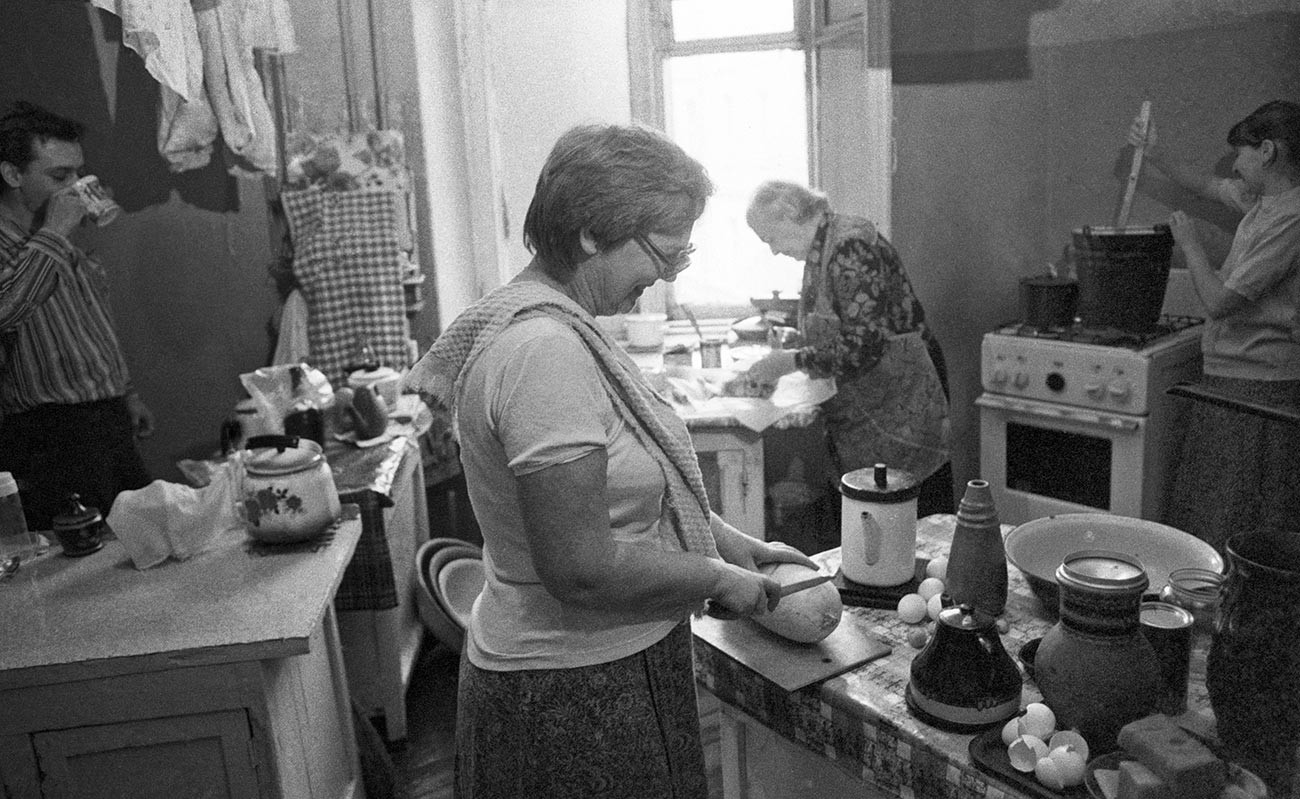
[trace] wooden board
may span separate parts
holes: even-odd
[[[866,623],[856,615],[845,613],[839,626],[826,638],[815,644],[803,644],[788,640],[747,619],[721,620],[705,616],[692,618],[692,630],[696,636],[788,691],[794,691],[849,671],[871,660],[890,654],[892,648],[871,635]]]

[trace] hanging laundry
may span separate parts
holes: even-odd
[[[90,0],[94,6],[117,16],[122,20],[122,39],[124,44],[141,56],[149,73],[162,85],[187,100],[194,100],[202,93],[203,63],[194,15],[189,0]]]
[[[274,118],[264,97],[262,84],[254,65],[252,47],[247,43],[243,30],[243,23],[246,0],[224,0],[217,6],[199,10],[196,4],[194,15],[203,56],[203,69],[206,94],[218,121],[222,138],[234,158],[230,170],[232,174],[259,173],[276,174],[278,170]]]
[[[308,334],[311,356],[308,361],[337,385],[343,385],[352,348],[360,339],[367,339],[382,364],[400,371],[410,363],[406,340],[403,291],[400,281],[402,258],[396,230],[400,196],[391,191],[374,189],[323,191],[315,186],[300,190],[286,190],[281,193],[294,251],[293,272],[309,307]]]

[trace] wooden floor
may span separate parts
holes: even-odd
[[[388,747],[387,763],[382,754],[371,759],[375,764],[372,768],[388,772],[368,786],[369,799],[450,799],[452,795],[456,682],[459,656],[426,635],[407,694],[408,736],[406,740]],[[721,769],[718,757],[718,729],[706,713],[703,734],[711,797],[721,797]]]

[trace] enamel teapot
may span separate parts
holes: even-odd
[[[329,529],[340,515],[341,505],[330,467],[319,444],[309,439],[291,436],[269,435],[250,438],[243,453],[244,472],[242,477],[241,512],[250,535],[259,541],[276,544],[300,542],[319,536]]]

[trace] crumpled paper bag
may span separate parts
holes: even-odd
[[[202,551],[223,531],[244,527],[236,508],[242,479],[242,466],[236,459],[230,459],[213,470],[210,483],[201,489],[157,479],[141,489],[121,492],[115,500],[108,515],[110,525],[128,553],[137,569],[143,570],[159,564],[168,559],[185,560]]]
[[[256,404],[263,419],[279,429],[270,432],[283,432],[282,419],[292,411],[296,402],[301,399],[308,399],[316,408],[327,408],[333,403],[334,391],[327,377],[319,370],[305,363],[267,366],[239,376],[242,384]]]

